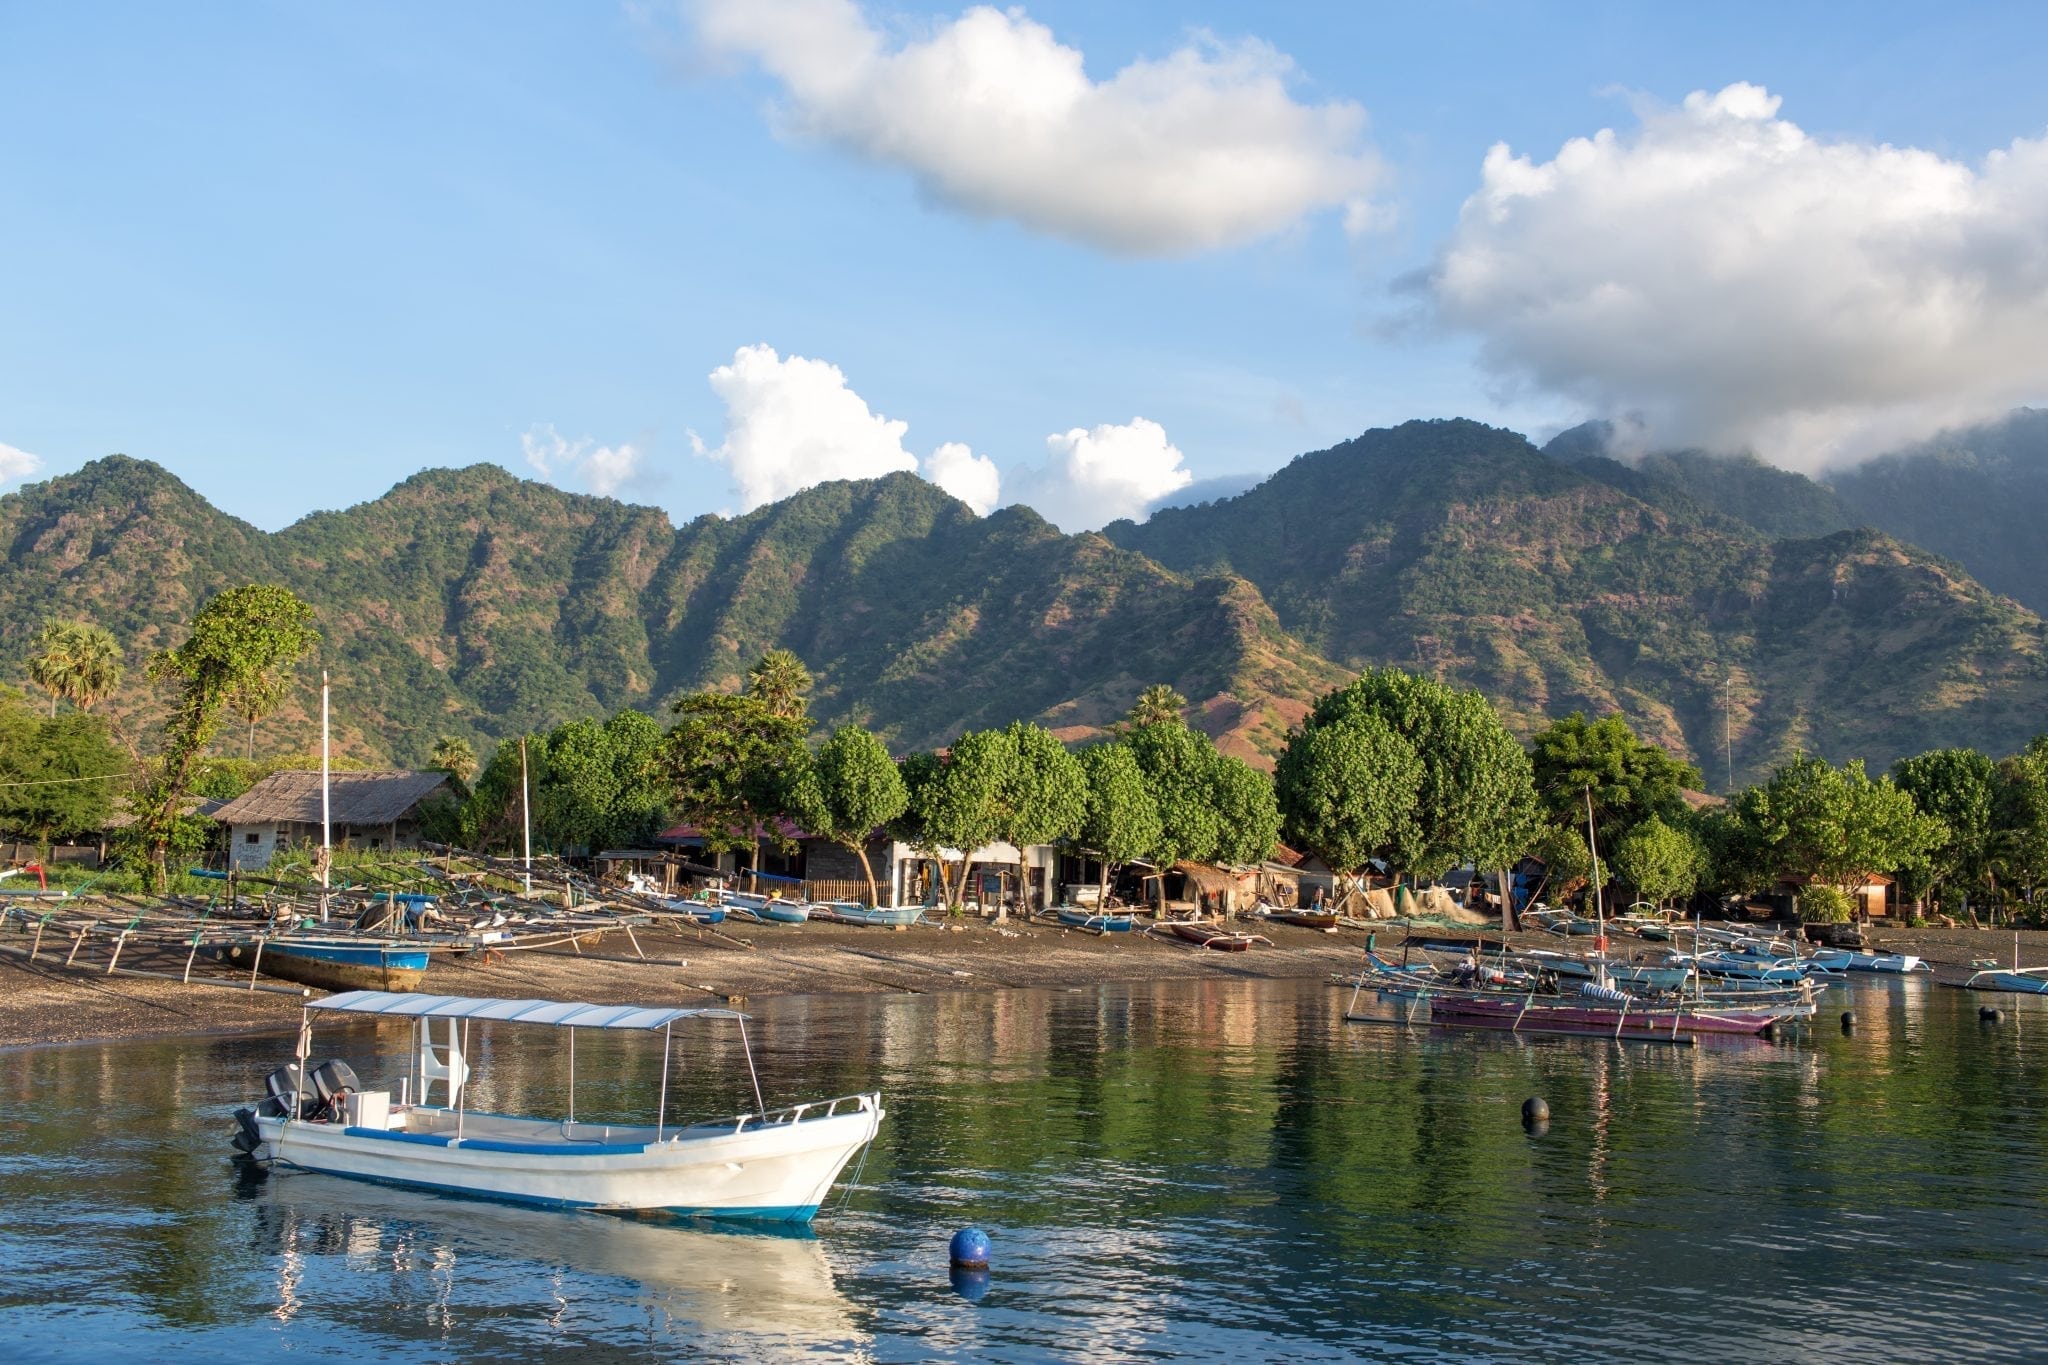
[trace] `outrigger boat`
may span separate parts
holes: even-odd
[[[920,919],[923,913],[923,906],[868,907],[858,902],[834,902],[811,903],[810,913],[813,918],[849,924],[889,927],[913,925]]]
[[[262,941],[246,940],[227,944],[222,954],[225,961],[238,966],[246,963],[266,975],[331,991],[366,990],[405,992],[417,989],[430,963],[430,952],[423,945],[343,936],[291,936]]]
[[[1203,948],[1220,951],[1239,952],[1247,951],[1255,943],[1267,943],[1270,947],[1270,941],[1259,935],[1231,931],[1198,921],[1171,921],[1152,927],[1166,930],[1178,938]]]
[[[1094,931],[1098,933],[1128,933],[1134,928],[1134,918],[1129,914],[1115,914],[1090,910],[1084,907],[1068,906],[1055,907],[1055,916],[1064,925]]]
[[[878,1091],[766,1110],[745,1035],[745,1015],[728,1009],[611,1005],[354,991],[307,1003],[294,1060],[266,1077],[267,1096],[255,1109],[237,1109],[236,1149],[260,1161],[331,1174],[519,1203],[620,1212],[662,1211],[685,1216],[801,1224],[811,1221],[839,1173],[875,1136],[884,1113]],[[467,1112],[468,1042],[472,1022],[548,1026],[568,1030],[570,1077],[567,1118],[516,1117]],[[581,1123],[574,1116],[574,1035],[580,1029],[659,1031],[664,1038],[660,1099],[651,1125]],[[739,1025],[757,1109],[720,1120],[675,1126],[666,1114],[672,1029],[678,1021],[732,1021]],[[308,1066],[314,1013],[413,1019],[412,1046],[395,1104],[390,1089],[365,1090],[348,1064],[335,1059]],[[433,1020],[447,1020],[446,1043],[436,1047]],[[427,1103],[436,1082],[442,1086],[442,1104]]]

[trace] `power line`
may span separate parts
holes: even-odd
[[[6,789],[47,785],[60,785],[94,781],[102,781],[133,775],[135,770],[121,770],[105,774],[59,779],[38,779],[7,782],[0,782],[0,789]]]

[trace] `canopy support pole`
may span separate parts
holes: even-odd
[[[745,1027],[745,1022],[742,1017],[738,1022],[743,1049],[747,1062],[757,1106],[757,1113],[766,1114],[766,1108],[759,1085],[759,1081]]]
[[[568,1123],[573,1126],[574,1122],[575,1050],[575,1031],[572,1025],[566,1030],[568,1035],[569,1080],[568,1099]]]
[[[665,1117],[672,1035],[672,1023],[664,1025],[664,1049],[657,1117],[657,1144],[662,1140]]]
[[[460,1062],[451,1061],[451,1066],[458,1074],[467,1071],[469,1028],[469,1020],[465,1018],[462,1022],[461,1037],[461,1044],[459,1052]],[[459,1144],[463,1137],[467,1089],[466,1084],[458,1084],[457,1093],[458,1115],[458,1124],[456,1140]]]

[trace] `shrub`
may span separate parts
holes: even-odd
[[[1821,923],[1845,923],[1852,918],[1853,903],[1848,895],[1833,886],[1822,884],[1814,884],[1806,887],[1799,897],[1800,914],[1803,921]]]

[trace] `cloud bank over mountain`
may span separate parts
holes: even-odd
[[[614,496],[629,487],[645,484],[644,449],[628,443],[601,447],[588,437],[573,440],[563,437],[552,424],[541,424],[520,436],[524,460],[544,479],[559,486],[567,482],[579,483],[598,496]]]
[[[727,468],[743,513],[829,480],[871,478],[894,472],[917,472],[984,516],[1005,503],[1025,502],[1066,531],[1096,529],[1117,518],[1143,516],[1156,502],[1193,482],[1182,455],[1159,424],[1139,416],[1128,423],[1073,429],[1046,437],[1047,456],[1042,464],[1016,472],[1008,497],[995,461],[960,442],[945,442],[921,461],[903,445],[909,423],[876,413],[835,364],[795,355],[783,358],[769,345],[742,346],[731,363],[711,371],[709,383],[726,408],[725,436],[714,448],[694,431],[688,434],[695,453]]]
[[[939,203],[1127,256],[1170,256],[1234,246],[1276,233],[1312,212],[1343,205],[1352,223],[1373,219],[1365,197],[1380,178],[1380,160],[1365,140],[1366,112],[1352,101],[1300,104],[1289,91],[1297,74],[1292,59],[1261,41],[1198,37],[1162,58],[1134,61],[1103,81],[1090,78],[1082,54],[1017,8],[974,7],[955,19],[930,21],[900,43],[850,0],[701,0],[692,7],[699,39],[709,51],[750,59],[783,87],[782,127],[908,172],[925,195]]]
[[[2019,139],[1973,166],[1923,149],[1814,137],[1779,115],[1780,99],[1754,84],[1690,94],[1677,109],[1640,102],[1638,128],[1569,141],[1546,163],[1495,145],[1485,158],[1481,181],[1421,285],[1436,322],[1480,338],[1483,363],[1504,380],[1572,399],[1655,445],[1752,450],[1772,462],[1811,473],[2048,396],[2048,140]]]
[[[41,469],[42,461],[38,456],[4,443],[0,443],[0,485],[26,478]]]

